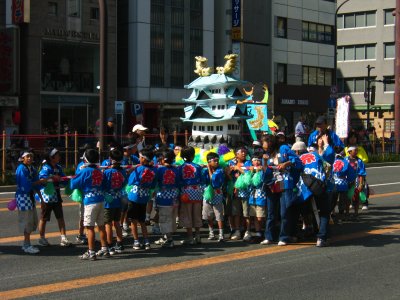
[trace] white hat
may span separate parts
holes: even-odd
[[[307,149],[308,152],[315,152],[316,150],[316,148],[312,146],[309,146]]]
[[[349,152],[357,149],[357,147],[353,146],[349,146],[351,147],[348,147],[347,151]]]
[[[305,143],[301,141],[294,143],[291,149],[291,150],[296,151],[305,151],[307,149]]]
[[[132,129],[132,132],[136,132],[138,130],[144,131],[149,129],[140,124],[136,124]]]
[[[261,143],[258,141],[256,140],[252,142],[252,145],[255,146],[261,146]]]

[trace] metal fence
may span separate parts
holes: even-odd
[[[3,131],[2,138],[2,165],[1,169],[2,177],[4,183],[6,174],[10,172],[14,172],[18,164],[18,159],[22,151],[29,150],[34,153],[34,164],[38,166],[52,148],[56,148],[62,153],[62,163],[65,169],[74,168],[79,162],[80,158],[83,153],[83,147],[86,143],[95,148],[99,139],[98,135],[79,134],[76,132],[72,134],[52,135],[8,135]],[[186,130],[185,133],[180,133],[174,132],[170,139],[172,143],[182,145],[187,145],[189,134]],[[145,136],[147,144],[154,145],[159,142],[159,134],[148,134]],[[113,136],[117,142],[122,145],[131,143],[127,135],[122,136]],[[108,158],[108,151],[104,150],[101,154],[101,158]],[[106,138],[111,136],[103,136]]]

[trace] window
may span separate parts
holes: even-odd
[[[287,82],[287,65],[285,64],[277,64],[277,83],[281,83],[286,84]]]
[[[395,130],[395,119],[385,119],[384,122],[384,128],[385,132],[394,132]]]
[[[68,3],[68,15],[71,17],[80,17],[80,7],[81,5],[80,0],[69,0]]]
[[[358,77],[356,78],[338,78],[338,92],[341,93],[362,93],[366,90],[367,84],[367,78],[363,77]],[[371,80],[375,80],[375,77],[371,77]]]
[[[97,7],[91,7],[90,10],[90,19],[95,20],[99,20],[99,8]]]
[[[223,131],[223,126],[216,126],[216,131]]]
[[[394,9],[394,8],[392,9],[388,9],[384,10],[384,25],[394,25],[395,23],[395,18],[392,14],[392,13]]]
[[[393,76],[385,76],[384,79],[384,92],[394,92],[395,88],[395,77]]]
[[[372,59],[376,59],[376,55],[375,50],[376,47],[375,44],[371,44],[367,45],[353,45],[338,47],[338,61],[348,61],[359,60]]]
[[[282,17],[277,17],[277,37],[284,38],[288,37],[287,36],[287,19]]]
[[[395,43],[384,43],[384,58],[395,58]]]
[[[58,12],[58,4],[55,2],[48,2],[48,15],[57,16]]]
[[[337,23],[338,29],[349,28],[354,28],[367,27],[376,26],[376,11],[369,11],[367,12],[359,12],[355,13],[345,14],[338,15],[337,19]]]
[[[330,86],[332,83],[332,77],[333,71],[332,69],[303,66],[303,85],[313,85],[326,86]]]
[[[212,106],[212,110],[216,110],[216,106],[214,106],[216,105]]]
[[[375,51],[375,45],[367,45],[365,46],[366,52],[366,59],[374,59],[376,58]]]
[[[316,42],[323,43],[327,43],[331,44],[333,40],[333,34],[332,36],[333,28],[333,27],[328,25],[312,23],[310,22],[303,22],[302,25],[302,36],[304,41]]]
[[[165,14],[163,2],[155,1],[151,1],[151,24],[150,31],[151,29],[150,38],[150,85],[158,87],[163,87],[165,78],[164,75],[164,51],[165,39],[164,35],[165,29]]]
[[[193,129],[194,130],[198,130],[195,128],[197,128],[194,124]]]
[[[214,126],[207,126],[207,130],[210,131],[214,131]]]

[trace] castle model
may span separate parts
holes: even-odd
[[[181,119],[185,122],[192,122],[192,135],[189,141],[189,145],[201,148],[210,148],[217,147],[222,144],[234,145],[237,141],[242,140],[240,127],[241,121],[252,117],[247,115],[246,104],[237,104],[237,102],[246,98],[247,96],[243,95],[241,86],[247,84],[247,82],[238,80],[230,76],[235,69],[237,54],[230,54],[225,56],[226,64],[222,67],[216,67],[217,74],[212,74],[212,69],[206,65],[207,59],[203,57],[196,56],[196,68],[195,73],[200,76],[184,88],[193,90],[189,98],[182,100],[189,105],[185,107],[185,117]]]

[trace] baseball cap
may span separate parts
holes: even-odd
[[[138,130],[144,131],[149,129],[140,124],[136,124],[132,129],[132,132],[136,132]]]

